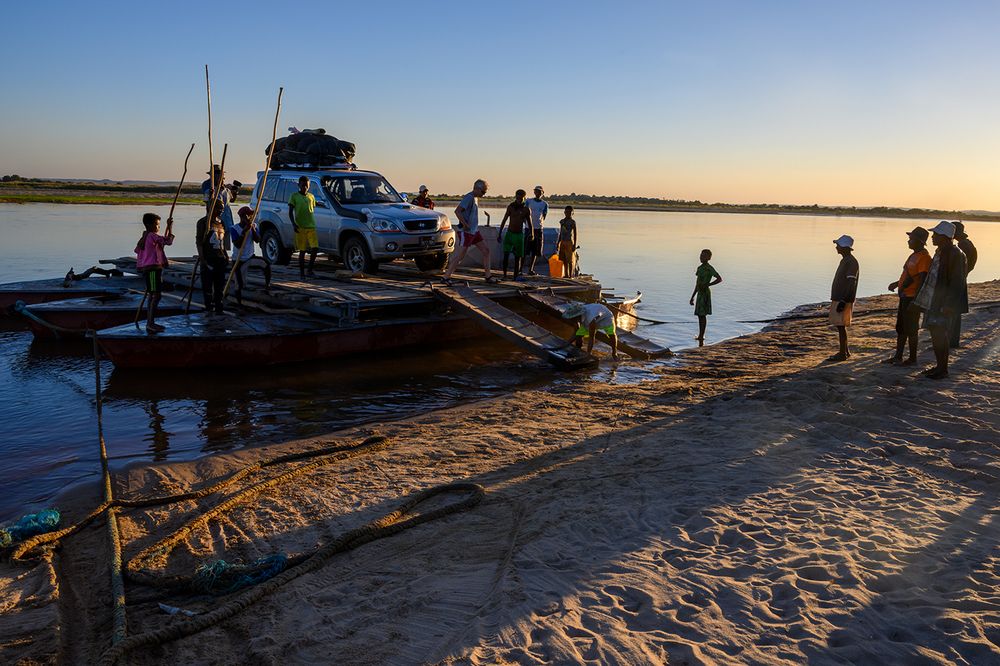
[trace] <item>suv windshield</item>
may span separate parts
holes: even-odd
[[[360,204],[391,203],[402,203],[402,198],[385,179],[377,175],[360,175],[330,176],[324,176],[321,181],[325,190],[339,203],[351,205]]]

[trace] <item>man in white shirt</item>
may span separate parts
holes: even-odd
[[[533,230],[531,240],[527,241],[526,254],[531,256],[527,274],[533,276],[538,274],[534,271],[537,258],[543,254],[544,243],[543,232],[543,224],[548,212],[548,204],[543,199],[544,191],[541,185],[536,185],[534,189],[534,197],[527,199],[526,203],[530,211],[531,223]]]
[[[592,353],[595,336],[600,330],[609,340],[612,347],[612,358],[617,361],[619,357],[617,349],[618,343],[614,314],[605,305],[598,303],[584,304],[573,302],[563,312],[563,318],[569,320],[577,320],[579,325],[569,340],[581,348],[583,339],[587,338],[587,354]]]
[[[487,282],[496,282],[491,273],[491,258],[489,245],[485,241],[478,228],[479,224],[479,197],[485,195],[488,190],[488,184],[483,178],[474,182],[473,190],[464,196],[455,211],[460,224],[460,229],[458,233],[458,247],[452,254],[449,265],[443,279],[446,284],[450,284],[450,278],[465,257],[469,248],[475,246],[480,250],[483,261],[485,278]]]

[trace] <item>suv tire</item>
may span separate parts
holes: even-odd
[[[423,272],[437,271],[445,268],[448,262],[448,253],[441,252],[431,255],[423,255],[415,257],[414,261],[418,269]]]
[[[341,254],[342,260],[347,268],[352,271],[373,274],[377,272],[378,267],[378,263],[372,259],[371,255],[364,240],[357,236],[351,236],[346,242]]]
[[[290,261],[292,252],[284,246],[278,233],[274,228],[269,226],[264,231],[261,237],[261,250],[265,260],[273,265],[287,265]]]

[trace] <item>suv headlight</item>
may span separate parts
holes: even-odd
[[[444,230],[448,230],[452,228],[449,218],[447,216],[443,216],[439,218],[439,224],[438,229],[442,231]]]
[[[400,229],[396,223],[390,220],[383,218],[372,218],[369,222],[371,229],[375,232],[383,233],[394,232],[400,232]]]

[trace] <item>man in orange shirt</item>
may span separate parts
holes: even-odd
[[[920,311],[913,302],[930,269],[932,259],[925,247],[930,232],[923,228],[917,227],[912,231],[906,233],[909,237],[908,246],[912,251],[905,263],[899,280],[890,284],[887,288],[891,291],[898,290],[899,300],[896,323],[897,341],[895,354],[882,362],[897,365],[911,365],[916,363]],[[903,353],[908,341],[909,356],[904,362]]]

